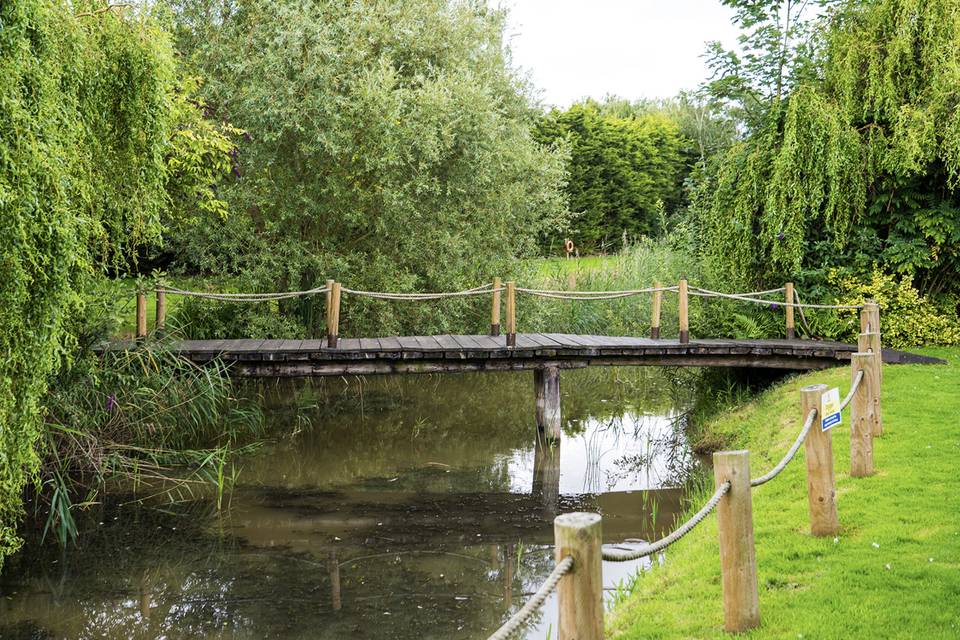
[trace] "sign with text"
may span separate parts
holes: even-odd
[[[820,416],[822,416],[821,425],[822,431],[826,431],[835,426],[841,423],[840,397],[838,388],[831,388],[822,395]]]

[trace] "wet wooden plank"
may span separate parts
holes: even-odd
[[[397,337],[391,337],[382,337],[378,338],[380,345],[382,351],[397,352],[403,350],[401,344]]]
[[[360,338],[360,347],[362,350],[377,351],[381,351],[381,344],[379,339],[375,338]]]

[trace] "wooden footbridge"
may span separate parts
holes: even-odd
[[[689,286],[686,279],[668,288],[656,283],[652,288],[626,291],[593,291],[524,289],[496,279],[491,283],[463,291],[444,293],[386,293],[347,289],[331,279],[322,287],[305,291],[273,293],[220,293],[188,291],[171,288],[158,289],[156,332],[164,331],[167,294],[191,296],[232,303],[258,303],[312,295],[326,295],[327,337],[323,340],[230,339],[224,340],[182,340],[169,343],[171,351],[199,366],[215,360],[228,364],[233,375],[249,377],[289,377],[534,370],[538,426],[551,438],[560,438],[560,370],[595,366],[660,366],[737,367],[811,371],[850,362],[856,352],[882,353],[883,363],[928,363],[936,359],[881,348],[879,306],[868,301],[861,305],[818,305],[801,303],[791,282],[781,288],[748,293],[727,294]],[[388,300],[423,301],[470,296],[491,296],[491,328],[488,335],[451,335],[342,338],[338,335],[342,294]],[[648,294],[652,296],[650,337],[626,337],[548,333],[516,333],[516,304],[517,292],[551,299],[590,301],[617,299]],[[690,339],[688,312],[690,295],[706,298],[723,298],[785,309],[785,338],[765,340]],[[794,310],[799,310],[803,324],[805,307],[860,311],[861,337],[858,345],[796,338]],[[673,339],[661,338],[661,311],[664,292],[678,295],[679,334]],[[148,338],[145,293],[137,295],[137,343]],[[129,342],[107,344],[103,350],[126,350],[135,345]],[[506,293],[505,327],[501,336],[501,296]]]

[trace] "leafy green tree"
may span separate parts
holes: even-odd
[[[865,269],[872,261],[912,277],[929,292],[957,288],[952,277],[958,266],[960,201],[956,190],[960,173],[960,117],[956,108],[960,75],[960,7],[951,0],[884,0],[872,3],[848,1],[833,8],[814,48],[822,51],[815,74],[797,83],[783,101],[779,116],[770,118],[724,156],[712,180],[704,184],[704,254],[723,275],[742,282],[778,281],[803,269],[823,269],[832,265]]]
[[[512,68],[503,39],[504,14],[477,3],[426,0],[367,3],[246,0],[224,3],[200,0],[180,5],[181,45],[207,79],[204,94],[213,109],[249,133],[250,140],[240,145],[239,178],[223,192],[237,214],[223,224],[193,228],[181,236],[187,267],[222,273],[222,264],[243,274],[244,286],[276,291],[312,287],[332,277],[356,288],[382,290],[453,290],[471,287],[516,268],[516,258],[536,252],[538,235],[564,225],[566,214],[561,191],[564,175],[563,155],[538,145],[529,131],[534,116],[527,86]],[[442,314],[428,305],[381,304],[352,298],[345,304],[343,319],[352,331],[381,331],[462,329],[468,303],[449,305]],[[279,309],[287,323],[238,326],[237,331],[304,336],[304,327],[289,324],[294,318],[316,331],[320,309],[292,304]]]
[[[570,235],[581,249],[589,251],[619,246],[624,236],[649,235],[662,231],[663,210],[677,206],[682,194],[682,150],[684,146],[677,123],[662,113],[654,111],[624,117],[605,112],[601,106],[589,101],[564,111],[554,110],[538,123],[537,135],[544,143],[569,148],[569,180],[566,191],[571,209],[575,214]]]
[[[181,204],[185,209],[208,203],[212,193],[197,193],[212,174],[196,168],[210,159],[191,157],[172,137],[180,124],[199,121],[201,113],[185,95],[170,37],[150,14],[124,5],[109,5],[98,0],[14,0],[0,3],[0,247],[0,427],[0,560],[19,546],[15,528],[22,511],[22,491],[37,469],[48,375],[69,361],[87,286],[108,267],[120,269],[142,244],[160,239],[160,220],[169,212],[174,188],[183,194]]]

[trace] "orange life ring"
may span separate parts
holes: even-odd
[[[575,248],[574,243],[571,239],[567,239],[564,244],[566,252],[566,253],[570,254],[573,253]]]

